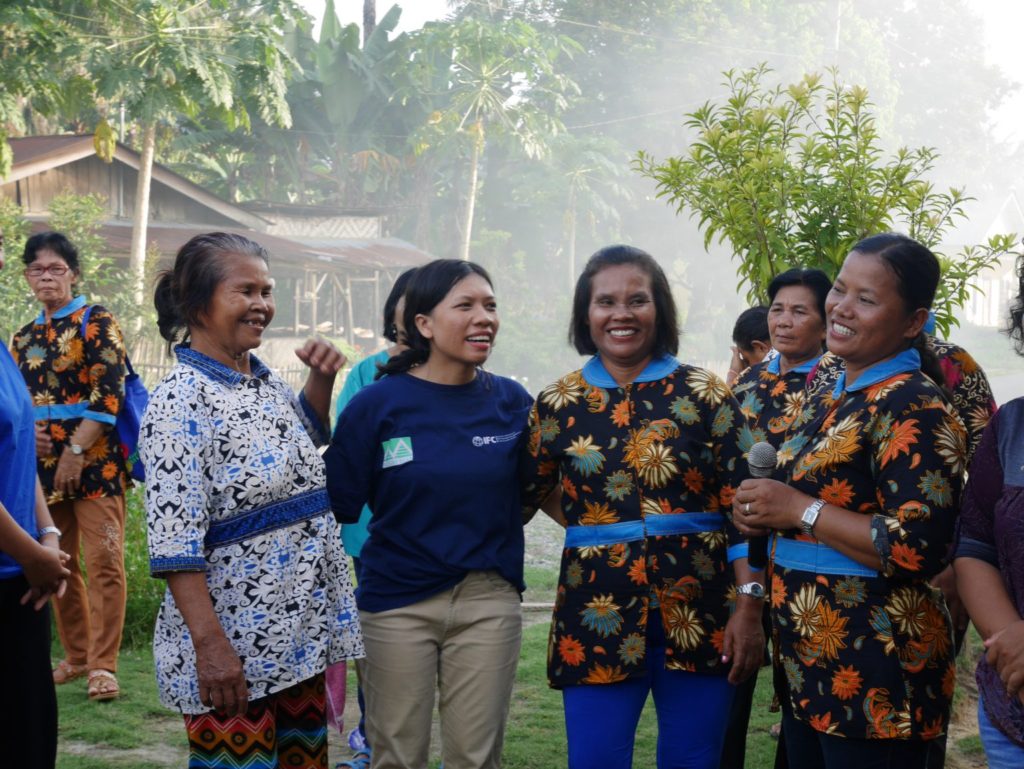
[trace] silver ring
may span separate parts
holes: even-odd
[[[748,514],[749,516],[750,510],[750,504],[748,501],[745,506],[745,514]]]

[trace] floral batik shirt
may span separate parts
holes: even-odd
[[[80,498],[90,499],[123,495],[127,482],[124,459],[114,426],[124,398],[125,348],[120,328],[111,313],[99,305],[93,305],[83,334],[82,321],[88,304],[85,296],[78,296],[51,316],[48,323],[43,313],[14,336],[11,351],[32,396],[35,422],[47,424],[53,446],[50,455],[37,457],[38,473],[49,504]],[[79,492],[69,495],[54,490],[54,477],[58,461],[82,419],[90,419],[109,427],[86,451]]]
[[[996,405],[990,385],[982,368],[967,351],[955,344],[929,335],[925,337],[929,348],[937,355],[945,380],[945,385],[952,397],[952,404],[968,432],[968,463],[972,456],[991,417],[995,413]],[[831,353],[826,353],[811,373],[809,389],[812,394],[828,397],[845,368],[842,360]]]
[[[536,507],[560,481],[562,492],[562,509],[568,524],[549,642],[549,682],[553,686],[614,683],[645,674],[648,610],[665,628],[667,669],[726,674],[721,658],[724,629],[734,597],[734,578],[729,561],[746,555],[746,544],[724,515],[747,468],[738,442],[745,422],[726,384],[713,374],[667,356],[653,360],[632,385],[618,386],[597,357],[543,390],[531,413],[531,431],[524,461],[527,477],[527,504]]]
[[[910,349],[865,371],[850,387],[841,374],[819,416],[804,430],[810,434],[807,444],[788,466],[791,486],[818,499],[870,517],[872,536],[883,569],[878,573],[795,529],[777,533],[772,547],[773,571],[770,595],[777,664],[782,668],[794,714],[816,730],[850,738],[931,739],[944,734],[955,683],[954,651],[951,626],[943,598],[927,582],[944,567],[954,528],[964,469],[967,434],[935,384],[921,373],[919,353]]]
[[[779,465],[790,461],[808,439],[800,429],[813,420],[816,403],[810,396],[807,386],[808,377],[818,363],[819,357],[794,367],[784,374],[781,371],[781,356],[776,356],[745,369],[733,385],[732,389],[748,425],[741,434],[741,447],[746,453],[754,443],[766,441],[777,449]]]
[[[250,356],[252,376],[243,375],[187,347],[177,347],[178,363],[153,392],[142,420],[140,451],[146,470],[145,492],[151,574],[158,577],[177,572],[204,572],[215,611],[224,632],[241,659],[252,701],[316,676],[333,662],[364,655],[346,555],[326,496],[324,464],[315,446],[326,444],[330,434],[306,402],[254,356]],[[200,700],[195,654],[189,630],[168,588],[158,614],[153,643],[160,701],[188,715],[210,710]]]

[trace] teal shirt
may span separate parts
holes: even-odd
[[[344,408],[361,389],[374,382],[378,364],[386,363],[389,357],[386,349],[360,361],[349,373],[335,404],[335,414],[340,415]],[[372,514],[369,506],[364,506],[359,519],[356,523],[342,525],[342,540],[347,554],[354,558],[359,558],[364,544],[368,537],[368,527]]]

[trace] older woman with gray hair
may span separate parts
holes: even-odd
[[[154,390],[143,419],[141,453],[146,469],[146,495],[151,573],[167,579],[168,589],[157,619],[154,648],[160,701],[184,714],[193,765],[207,765],[212,759],[261,757],[261,766],[322,767],[327,760],[324,672],[329,664],[364,654],[346,556],[327,499],[324,466],[316,448],[329,440],[328,413],[332,386],[345,357],[325,340],[310,340],[295,353],[311,370],[299,397],[251,351],[259,346],[276,310],[266,250],[238,234],[212,233],[194,237],[180,249],[173,268],[157,281],[155,299],[161,336],[176,345],[177,365]]]

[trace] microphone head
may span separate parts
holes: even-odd
[[[750,475],[755,478],[769,478],[776,467],[777,461],[777,453],[775,447],[771,444],[765,441],[761,441],[754,444],[750,449],[748,453],[748,464]]]

